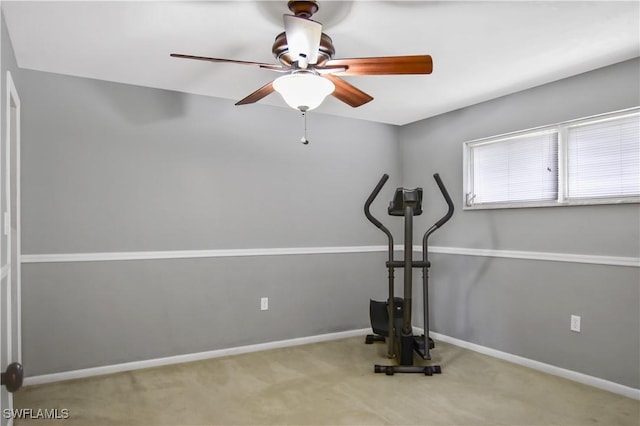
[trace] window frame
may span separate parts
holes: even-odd
[[[629,115],[640,114],[640,106],[624,109],[561,122],[549,125],[540,126],[467,141],[463,143],[463,187],[462,200],[463,210],[475,210],[542,207],[574,206],[585,205],[620,204],[640,203],[640,196],[629,196],[568,198],[568,132],[570,127],[583,125],[620,118]],[[473,189],[473,147],[493,143],[542,132],[552,132],[557,131],[558,137],[558,193],[555,200],[541,201],[526,201],[520,202],[516,201],[475,204],[469,205],[468,199]]]

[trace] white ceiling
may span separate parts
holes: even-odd
[[[320,1],[320,10],[313,18],[324,24],[324,30],[333,40],[337,58],[423,54],[433,55],[434,74],[415,76],[356,76],[344,78],[374,97],[374,101],[355,109],[331,97],[317,110],[323,113],[401,125],[514,92],[639,56],[640,52],[640,1],[496,1]],[[271,48],[275,36],[283,30],[282,14],[289,13],[285,0],[275,1],[110,1],[76,1],[66,2],[2,1],[2,8],[19,67],[24,68],[238,100],[277,77],[272,71],[241,65],[203,62],[169,57],[170,52],[274,63]],[[279,95],[275,93],[259,102],[286,107]],[[248,105],[233,108],[253,108]]]

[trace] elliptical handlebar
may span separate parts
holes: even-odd
[[[446,214],[434,225],[436,229],[440,227],[450,219],[453,215],[454,211],[454,207],[453,203],[445,186],[438,173],[435,173],[433,176],[448,206],[448,210]]]
[[[443,225],[453,216],[454,210],[454,205],[446,188],[443,182],[438,173],[435,173],[433,176],[448,206],[448,210],[447,213],[425,232],[423,239],[423,260],[426,262],[428,259],[427,249],[428,247],[428,237],[439,228]]]
[[[378,220],[370,213],[370,207],[373,202],[389,178],[390,175],[384,174],[368,198],[365,203],[364,210],[366,216],[369,221],[379,228],[384,228],[384,225]]]
[[[389,245],[389,260],[393,261],[393,249],[394,245],[393,241],[393,237],[390,231],[377,219],[372,215],[370,211],[370,207],[373,202],[389,178],[389,175],[383,174],[380,180],[369,196],[365,203],[364,208],[364,213],[368,220],[385,233],[388,239]]]

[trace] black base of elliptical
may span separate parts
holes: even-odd
[[[384,373],[387,375],[393,375],[396,373],[416,373],[423,374],[427,376],[431,376],[434,374],[441,374],[441,367],[436,365],[437,366],[405,366],[399,365],[389,366],[375,365],[374,368],[375,373]]]

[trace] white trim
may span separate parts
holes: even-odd
[[[238,249],[199,250],[120,252],[88,253],[36,254],[22,254],[20,263],[44,263],[102,261],[147,260],[197,258],[291,255],[328,254],[387,252],[388,246],[345,246],[343,247],[314,247],[280,248]],[[633,267],[640,267],[640,258],[634,257],[610,256],[528,251],[502,250],[434,246],[429,248],[429,253],[436,253],[473,256],[493,257],[564,262]],[[404,246],[396,245],[395,250],[402,251]],[[421,246],[414,246],[414,251],[421,252]]]
[[[6,105],[6,114],[7,170],[11,172],[10,168],[11,158],[11,148],[12,119],[11,121],[12,102],[15,107],[15,178],[15,182],[8,182],[7,193],[7,209],[9,213],[9,229],[11,229],[11,214],[12,210],[11,199],[11,186],[15,185],[16,193],[15,217],[16,225],[15,235],[9,231],[8,244],[11,246],[13,239],[15,238],[16,251],[15,255],[16,259],[16,264],[11,273],[15,273],[16,287],[16,304],[15,308],[17,321],[15,331],[17,338],[16,359],[12,359],[12,361],[22,362],[22,348],[21,293],[21,256],[21,169],[21,102],[10,71],[6,71],[7,92]],[[12,251],[8,249],[8,256],[13,257]],[[8,257],[9,262],[12,260]]]
[[[433,339],[467,349],[539,371],[556,376],[587,385],[640,401],[640,389],[634,388],[592,376],[526,358],[497,350],[458,339],[430,331],[430,335]]]
[[[12,396],[9,392],[8,394],[5,389],[0,389],[0,393],[4,394],[7,393],[8,395],[8,407],[3,407],[2,397],[0,397],[0,410],[4,411],[6,408],[12,409]],[[0,152],[0,188],[3,182],[4,169],[1,164],[2,164],[2,160],[1,149]],[[3,21],[0,16],[0,46],[2,43],[2,33],[4,28]],[[2,279],[4,279],[8,273],[8,269],[3,265],[1,269],[2,275]],[[4,326],[4,322],[0,314],[0,329]],[[13,419],[9,418],[7,421],[7,425],[13,425]],[[0,119],[0,134],[2,134],[2,123]],[[0,243],[0,260],[2,255],[2,248]],[[0,55],[0,68],[1,70],[2,60]],[[2,7],[2,0],[0,0],[0,11]],[[0,286],[0,299],[2,291],[0,284]],[[0,216],[3,214],[0,208]],[[0,369],[4,367],[4,365],[0,365]],[[1,284],[1,278],[0,281]]]
[[[557,158],[558,164],[558,192],[557,196],[558,200],[566,200],[568,192],[568,164],[567,160],[568,156],[567,144],[568,138],[568,126],[561,126],[558,135],[558,154]]]
[[[369,332],[368,328],[298,338],[223,349],[140,361],[77,370],[30,377],[24,378],[24,385],[29,386],[68,380],[91,377],[122,372],[203,360],[280,348],[330,341],[363,335]]]
[[[485,203],[478,204],[471,206],[463,206],[463,210],[473,211],[478,210],[510,209],[529,208],[560,207],[569,207],[593,205],[612,205],[635,204],[640,203],[640,197],[634,196],[624,197],[626,198],[618,197],[588,198],[571,198],[564,201],[542,201],[507,202]],[[566,185],[566,179],[564,179],[563,185]],[[566,170],[566,166],[561,168]]]
[[[378,252],[385,251],[388,246],[346,246],[342,247],[313,247],[232,249],[194,250],[168,251],[109,252],[97,253],[38,254],[22,254],[22,263],[78,262],[89,261],[148,260],[194,258],[238,257],[257,256],[299,255],[314,254],[332,254]]]
[[[467,248],[434,246],[429,248],[430,253],[452,254],[457,255],[505,258],[562,262],[590,264],[632,267],[640,268],[640,258],[634,257],[610,256],[579,254],[548,252],[541,252],[505,250]],[[419,246],[414,246],[414,251],[420,251],[423,249]]]

